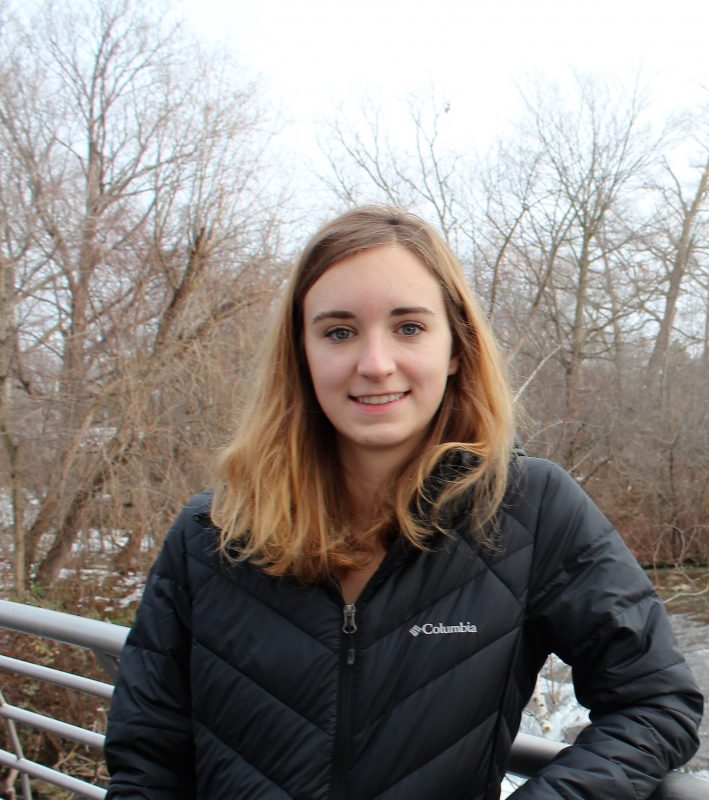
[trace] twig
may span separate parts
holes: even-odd
[[[668,603],[674,600],[682,598],[697,597],[709,593],[709,584],[705,588],[700,591],[696,592],[680,592],[665,599],[664,602]]]

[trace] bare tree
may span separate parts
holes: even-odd
[[[461,181],[462,159],[446,151],[441,144],[441,132],[450,109],[448,103],[437,103],[434,99],[415,96],[409,99],[408,105],[402,116],[404,127],[398,134],[401,139],[408,133],[406,146],[394,141],[380,110],[370,101],[363,102],[358,122],[354,123],[340,116],[329,125],[329,138],[321,144],[331,171],[320,178],[341,204],[354,205],[367,198],[417,210],[436,222],[444,237],[450,238],[459,231],[457,196]]]
[[[602,86],[580,79],[576,104],[565,103],[560,96],[538,94],[527,102],[532,124],[531,134],[542,146],[545,183],[552,206],[566,225],[560,245],[552,239],[555,258],[544,304],[548,332],[560,348],[560,359],[563,369],[563,423],[557,456],[572,472],[585,457],[589,447],[596,447],[592,436],[589,440],[582,397],[586,393],[581,372],[585,361],[603,356],[608,346],[607,334],[618,321],[619,309],[606,290],[617,282],[609,271],[617,261],[612,255],[623,246],[624,236],[615,220],[631,206],[629,195],[640,186],[644,172],[656,152],[653,142],[639,130],[641,106],[638,97],[621,103]],[[546,224],[540,227],[544,233],[550,226]]]
[[[268,142],[253,87],[241,84],[225,57],[209,57],[177,28],[164,29],[152,22],[135,0],[106,0],[91,8],[47,6],[22,34],[22,63],[8,63],[0,124],[27,207],[10,209],[29,231],[29,243],[21,253],[6,228],[4,250],[20,258],[9,293],[18,322],[11,384],[24,395],[12,404],[14,423],[7,424],[6,451],[12,476],[12,444],[27,452],[34,474],[25,480],[24,492],[33,498],[34,518],[25,537],[25,572],[33,567],[37,584],[51,587],[81,533],[105,518],[106,510],[130,523],[126,510],[142,492],[127,488],[129,473],[159,438],[169,463],[178,419],[165,412],[164,400],[200,360],[210,361],[216,331],[233,333],[234,320],[247,318],[253,304],[266,302],[277,275],[275,196],[265,196],[263,153]],[[213,420],[206,417],[194,439],[198,451]],[[29,414],[35,422],[21,438],[18,414]],[[233,359],[249,344],[238,339],[227,346]],[[16,543],[18,590],[22,589],[21,546]],[[150,476],[141,470],[150,487],[165,476],[162,468]],[[135,524],[145,509],[127,527],[139,543]],[[153,491],[153,514],[160,510]]]
[[[645,383],[648,388],[659,388],[660,397],[667,391],[667,361],[683,284],[690,276],[692,269],[698,267],[697,257],[705,247],[709,222],[709,147],[704,143],[704,159],[695,169],[694,186],[686,187],[668,162],[664,169],[669,182],[655,187],[660,196],[654,233],[648,241],[648,248],[661,267],[661,290],[658,315],[658,332],[645,371]]]

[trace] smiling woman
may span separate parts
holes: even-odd
[[[547,767],[514,794],[522,800],[566,797],[635,800],[649,796],[666,771],[684,762],[695,751],[702,698],[673,639],[662,603],[612,527],[575,482],[557,466],[513,450],[510,394],[494,339],[452,253],[427,223],[396,208],[368,207],[351,210],[318,230],[300,258],[263,348],[249,406],[221,459],[216,489],[191,499],[170,532],[151,576],[122,660],[107,733],[106,758],[113,777],[108,798],[245,798],[383,798],[387,800],[498,799],[509,752],[540,667],[552,651],[572,666],[577,697],[591,710],[593,723]]]

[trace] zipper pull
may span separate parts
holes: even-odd
[[[354,634],[357,630],[355,620],[356,606],[352,603],[348,603],[343,607],[344,621],[342,629],[345,634],[350,635]]]
[[[342,628],[343,631],[346,635],[351,636],[357,631],[357,626],[355,620],[356,606],[352,602],[344,605],[343,610],[344,620]],[[355,661],[355,649],[351,645],[347,652],[347,665],[350,666],[354,665]],[[352,639],[349,644],[353,644]]]

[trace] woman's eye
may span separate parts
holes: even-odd
[[[399,329],[401,334],[407,337],[415,336],[423,330],[423,326],[418,323],[408,322],[401,325]]]
[[[336,328],[331,328],[325,332],[325,337],[330,339],[334,341],[343,341],[349,339],[353,335],[353,331],[347,328],[338,327]]]

